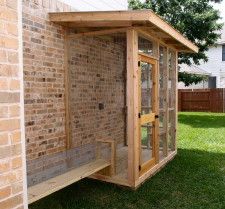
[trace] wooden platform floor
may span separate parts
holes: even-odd
[[[127,178],[128,159],[128,147],[126,146],[124,146],[117,149],[117,151],[116,156],[117,154],[116,161],[116,175],[115,177],[122,180],[126,180]],[[144,162],[145,162],[151,159],[152,154],[152,150],[148,150],[150,149],[143,148],[142,151],[142,157]],[[159,157],[160,161],[161,161],[167,157],[164,157],[162,149],[160,149]],[[169,151],[168,154],[169,155],[173,152],[171,151]]]
[[[104,160],[99,159],[75,169],[69,171],[61,175],[57,176],[39,184],[32,186],[28,188],[28,200],[29,204],[34,202],[57,191],[84,178],[89,176],[109,166],[111,164],[110,163]]]

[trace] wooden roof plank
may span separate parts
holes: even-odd
[[[49,13],[49,17],[51,21],[61,24],[66,25],[66,24],[70,27],[117,27],[140,26],[146,26],[151,28],[153,25],[156,29],[156,34],[159,30],[161,35],[163,33],[168,36],[175,41],[183,45],[187,49],[184,51],[188,51],[194,53],[198,53],[198,47],[196,46],[179,32],[175,29],[169,24],[160,17],[154,13],[150,10],[133,10],[131,11],[109,11],[87,12],[65,12]]]

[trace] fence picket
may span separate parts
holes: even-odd
[[[225,112],[225,88],[219,88],[217,89],[179,89],[178,92],[178,110],[181,111],[192,111],[213,112]]]

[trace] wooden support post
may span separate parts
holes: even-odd
[[[106,143],[110,144],[111,153],[110,160],[110,170],[109,174],[110,176],[114,176],[116,173],[116,142],[114,140],[108,139],[96,139],[97,143]],[[96,156],[97,154],[97,159],[101,159],[102,157],[101,158],[101,153],[100,146],[97,145],[97,151]],[[106,173],[107,175],[107,172]]]
[[[171,73],[171,96],[170,94],[171,100],[170,118],[171,128],[170,127],[171,134],[171,147],[172,151],[175,151],[176,149],[176,130],[177,106],[177,52],[175,51],[171,51]]]
[[[127,131],[128,153],[128,181],[131,186],[135,188],[135,182],[139,177],[139,152],[138,154],[139,147],[138,142],[139,130],[138,121],[139,123],[138,114],[138,36],[137,32],[133,29],[128,29],[127,32],[127,87],[126,91],[127,97]]]
[[[165,104],[164,108],[165,112],[164,122],[163,126],[165,127],[165,139],[163,147],[163,151],[164,157],[167,157],[168,155],[168,143],[169,135],[168,131],[169,115],[169,91],[168,87],[169,75],[169,58],[168,54],[169,52],[167,47],[165,50],[165,53],[164,66],[163,73],[164,71],[163,76],[164,92],[165,96],[164,94],[165,99],[164,104]]]
[[[174,144],[175,142],[174,147],[176,151],[177,149],[177,132],[178,116],[178,51],[176,51],[175,56],[175,100],[176,98],[175,105],[175,125],[174,123],[175,131],[175,136],[174,141],[175,139]]]
[[[71,148],[71,129],[70,124],[71,126],[70,117],[70,104],[69,100],[70,96],[70,79],[69,72],[70,74],[69,67],[69,63],[68,65],[69,59],[69,45],[68,34],[68,30],[69,29],[65,28],[65,33],[64,50],[64,62],[65,80],[65,106],[66,116],[65,120],[66,136],[66,148],[69,149]]]
[[[153,92],[152,111],[156,114],[154,115],[159,116],[159,70],[158,61],[157,63],[153,69],[152,73],[153,81]],[[153,123],[154,127],[153,131],[154,137],[154,147],[153,152],[154,150],[155,163],[158,164],[159,162],[159,117],[156,117],[154,122]]]

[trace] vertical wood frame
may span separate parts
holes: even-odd
[[[178,116],[178,51],[176,51],[175,54],[175,60],[176,58],[175,63],[175,83],[176,81],[175,86],[176,90],[175,91],[175,100],[176,98],[175,105],[175,151],[177,151],[177,132]]]
[[[66,115],[65,119],[66,139],[66,148],[69,149],[71,148],[71,128],[70,111],[70,104],[69,100],[70,96],[70,78],[69,74],[70,74],[69,66],[68,61],[69,63],[69,45],[68,30],[69,29],[65,28],[65,32],[64,37],[65,35],[64,48],[64,62],[65,80],[65,111]]]
[[[177,80],[177,72],[176,74],[177,68],[177,52],[173,50],[170,49],[171,55],[171,70],[171,93],[170,97],[171,97],[172,108],[170,111],[174,114],[170,114],[171,118],[170,120],[171,126],[170,131],[172,131],[171,136],[171,147],[172,151],[175,151],[176,149],[176,130],[177,106],[177,84],[176,86]]]
[[[153,113],[154,111],[157,117],[156,116],[154,123],[153,122],[154,127],[153,131],[154,137],[154,149],[155,163],[158,164],[159,162],[159,128],[159,69],[158,62],[157,62],[155,70],[153,70],[153,86],[155,86],[153,93],[153,99],[154,97],[153,104]]]
[[[169,116],[168,107],[168,99],[169,95],[168,90],[168,48],[164,46],[159,46],[163,48],[163,74],[162,72],[163,80],[163,97],[164,101],[163,104],[163,129],[165,136],[163,142],[163,156],[166,157],[168,156],[168,121]]]
[[[138,121],[138,35],[136,30],[132,29],[128,29],[127,32],[127,86],[126,90],[127,96],[126,100],[127,108],[127,132],[128,154],[128,183],[132,186],[130,187],[135,187],[135,181],[138,180],[139,174],[139,156],[138,149],[139,151],[138,138],[139,134]]]

